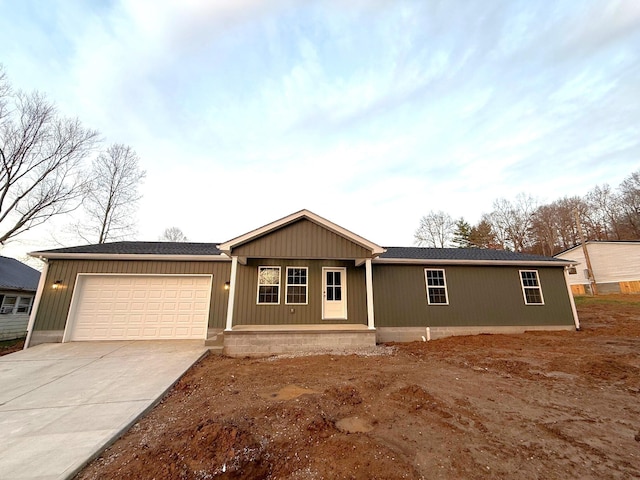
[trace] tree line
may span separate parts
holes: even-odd
[[[0,64],[0,245],[56,217],[74,212],[75,222],[67,227],[76,236],[90,243],[102,243],[124,238],[135,232],[135,211],[139,198],[138,187],[146,172],[140,168],[138,155],[131,147],[121,144],[103,145],[99,133],[95,130],[84,127],[78,119],[65,117],[59,114],[55,105],[39,92],[29,93],[14,89]]]
[[[414,236],[417,245],[441,248],[447,247],[500,249],[551,256],[579,244],[578,218],[582,227],[586,240],[640,240],[640,169],[624,179],[616,189],[606,184],[596,186],[584,196],[563,197],[550,203],[542,204],[530,195],[521,193],[512,200],[500,198],[493,202],[491,212],[482,214],[478,223],[472,225],[463,218],[455,219],[443,211],[432,211],[421,218]]]

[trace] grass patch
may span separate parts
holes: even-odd
[[[610,295],[586,296],[578,296],[574,297],[576,306],[603,305],[627,305],[640,307],[640,295],[629,295],[614,294]]]
[[[23,343],[25,339],[25,337],[20,337],[22,338],[8,340],[4,340],[0,341],[0,348],[5,348],[12,347],[18,344],[19,343]]]
[[[24,345],[25,337],[16,339],[6,340],[0,341],[0,356],[15,352],[16,351],[22,350]]]

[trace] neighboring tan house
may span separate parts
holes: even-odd
[[[565,276],[565,268],[573,263],[547,257],[492,250],[397,247],[384,248],[304,209],[221,244],[192,243],[124,242],[66,248],[31,253],[45,262],[44,277],[30,323],[28,344],[89,340],[202,339],[208,344],[222,344],[227,355],[258,355],[335,347],[346,348],[373,346],[377,342],[426,340],[449,335],[580,328]]]
[[[601,294],[614,293],[640,293],[640,240],[638,241],[587,241],[585,245],[590,261],[597,289],[597,293]],[[555,258],[563,260],[573,261],[577,263],[576,267],[569,270],[568,278],[573,294],[578,295],[591,294],[591,289],[587,265],[582,245],[578,245],[555,255]]]
[[[0,340],[9,340],[24,337],[27,331],[27,326],[39,280],[40,272],[12,258],[0,256]]]

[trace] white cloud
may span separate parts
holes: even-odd
[[[177,225],[192,239],[221,241],[301,208],[309,208],[379,243],[409,244],[420,215],[437,208],[475,221],[496,197],[528,191],[553,200],[557,193],[583,193],[599,180],[614,184],[636,167],[640,146],[638,138],[640,66],[638,49],[640,9],[635,1],[572,3],[539,6],[527,1],[472,4],[459,2],[313,1],[309,2],[125,0],[106,4],[23,2],[23,14],[8,22],[9,8],[0,4],[0,28],[13,42],[0,46],[0,58],[6,58],[9,76],[28,87],[48,91],[64,112],[79,116],[86,125],[100,129],[107,142],[129,143],[139,154],[148,173],[140,214],[140,238],[155,239],[166,226]]]

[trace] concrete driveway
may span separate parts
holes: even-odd
[[[72,476],[152,407],[186,370],[207,353],[202,341],[141,341],[137,342],[76,342],[61,344],[43,344],[23,351],[0,357],[0,479],[64,479]]]

